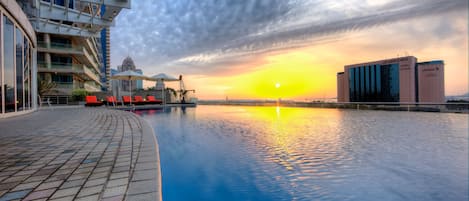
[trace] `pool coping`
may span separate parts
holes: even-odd
[[[136,163],[134,172],[129,184],[128,189],[125,200],[134,201],[149,200],[162,201],[162,193],[161,172],[159,152],[159,147],[157,139],[154,130],[149,123],[142,118],[138,115],[134,113],[131,113],[138,118],[141,124],[142,128],[142,143],[139,155]],[[140,177],[135,177],[136,174],[142,176]],[[142,155],[143,152],[149,153],[148,154]],[[140,179],[142,177],[151,179]],[[147,166],[151,163],[150,167]]]

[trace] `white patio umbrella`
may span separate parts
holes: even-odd
[[[111,79],[118,80],[126,80],[130,81],[135,80],[151,80],[153,79],[144,75],[139,74],[131,70],[128,70],[123,72],[118,73],[111,77]],[[132,82],[129,83],[130,91],[130,97],[132,97],[132,86]],[[130,100],[130,105],[132,101],[132,98]]]
[[[155,75],[151,77],[151,80],[156,81],[160,81],[164,83],[164,81],[179,81],[179,79],[170,75],[164,73],[160,73],[160,74]],[[163,103],[165,103],[164,88],[163,86],[162,88],[162,93]]]

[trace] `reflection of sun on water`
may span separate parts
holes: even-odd
[[[250,117],[251,124],[249,126],[253,132],[261,133],[251,142],[255,142],[257,147],[266,152],[270,156],[265,159],[278,164],[288,170],[295,170],[303,165],[299,165],[312,158],[320,159],[321,160],[329,157],[329,153],[333,153],[337,151],[340,138],[339,132],[335,125],[331,125],[327,118],[331,116],[341,115],[336,110],[326,109],[312,109],[279,107],[243,107],[243,111]],[[312,141],[306,139],[313,139],[314,144],[309,143]],[[320,150],[320,152],[313,152],[310,150]],[[310,117],[321,117],[316,120]],[[323,151],[329,152],[323,154]]]

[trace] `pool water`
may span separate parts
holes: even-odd
[[[198,106],[194,108],[169,108],[136,112],[151,124],[155,130],[159,144],[161,161],[163,197],[164,201],[193,201],[238,200],[242,201],[279,200],[358,200],[363,201],[394,200],[468,200],[468,115],[460,114],[343,110],[335,109],[266,107],[218,106]]]

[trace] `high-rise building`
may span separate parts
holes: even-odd
[[[110,53],[110,28],[106,28],[102,30],[101,35],[101,44],[103,63],[103,67],[101,68],[101,72],[103,76],[101,80],[104,86],[102,87],[104,91],[111,90],[111,82],[110,78],[111,74]]]
[[[102,46],[100,38],[101,31],[109,27],[122,8],[130,8],[130,0],[112,0],[100,1],[78,0],[44,0],[40,1],[32,0],[18,0],[21,6],[28,16],[36,32],[38,40],[37,58],[39,79],[56,83],[56,88],[51,91],[49,95],[71,95],[72,91],[76,89],[84,89],[91,92],[100,91],[107,85],[103,83],[101,77],[105,76],[102,67],[106,72],[106,60],[110,52],[106,52],[105,58],[103,58],[102,48],[107,48]],[[104,37],[103,41],[108,42],[108,38]]]
[[[412,103],[416,102],[435,103],[442,103],[445,101],[444,96],[444,65],[443,61],[434,61],[418,63],[416,57],[410,56],[370,62],[350,65],[346,65],[343,72],[337,73],[337,98],[338,102],[401,102]]]
[[[122,65],[118,66],[118,71],[120,72],[129,71],[127,70],[135,71],[136,69],[134,62],[130,56],[128,56],[123,60]],[[121,90],[126,91],[130,91],[130,86],[132,86],[132,90],[135,90],[136,88],[136,82],[135,80],[131,81],[123,80],[121,82]]]

